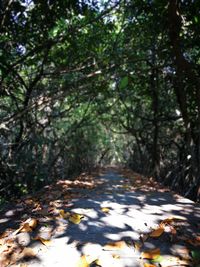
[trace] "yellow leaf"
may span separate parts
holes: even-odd
[[[103,207],[102,209],[101,207],[101,211],[105,213],[107,213],[111,210],[107,207]]]
[[[118,250],[123,249],[127,247],[127,245],[125,241],[117,241],[115,242],[107,243],[104,247],[105,250]]]
[[[161,227],[153,231],[148,235],[151,237],[158,237],[162,235],[164,231],[165,230]]]
[[[83,257],[82,255],[76,267],[89,267],[89,263],[88,263],[86,258],[84,254]]]
[[[156,267],[154,264],[144,263],[144,267]]]
[[[43,245],[47,246],[51,244],[51,240],[42,238],[43,237],[38,236],[34,238],[33,239],[33,240],[40,241]]]
[[[69,218],[70,214],[70,212],[65,212],[64,210],[60,210],[60,212],[59,212],[61,217],[64,219],[65,219]]]
[[[159,255],[160,257],[160,249],[158,248],[156,248],[154,249],[142,252],[141,257],[147,259],[156,259]]]
[[[83,215],[74,213],[75,214],[71,214],[69,217],[69,221],[75,224],[79,224],[84,217]]]

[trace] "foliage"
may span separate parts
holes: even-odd
[[[0,154],[0,181],[1,195],[5,197],[11,194],[21,194],[29,192],[60,177],[72,176],[84,170],[90,170],[98,164],[125,163],[140,172],[153,175],[187,196],[197,201],[200,182],[200,118],[199,36],[199,1],[102,1],[1,1],[0,74]]]

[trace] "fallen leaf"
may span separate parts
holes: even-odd
[[[153,238],[158,237],[159,237],[163,234],[164,230],[162,227],[159,227],[159,228],[153,231],[148,235],[151,237],[155,237]]]
[[[36,253],[32,248],[25,247],[27,248],[24,248],[22,252],[23,256],[28,257],[33,257],[37,254]]]
[[[51,240],[42,238],[43,237],[37,236],[34,238],[33,239],[33,240],[40,241],[43,245],[47,246],[51,244]]]
[[[186,242],[196,247],[196,246],[200,246],[200,241],[199,236],[198,238],[188,239],[185,240]]]
[[[114,242],[108,243],[103,247],[104,249],[105,250],[118,250],[123,249],[127,247],[127,245],[125,241],[118,241]]]
[[[70,214],[70,212],[65,212],[64,210],[60,210],[59,213],[62,218],[65,219],[69,218]]]
[[[97,259],[94,263],[98,266],[101,266],[101,260]]]
[[[76,266],[77,267],[89,267],[89,263],[88,263],[85,255],[81,256],[81,257]]]
[[[33,229],[35,229],[37,226],[38,222],[35,218],[31,218],[28,222],[30,228],[31,227]]]
[[[74,213],[69,216],[69,221],[75,224],[79,224],[84,217],[83,215]]]
[[[154,248],[156,249],[150,249],[152,250],[145,251],[141,253],[141,257],[147,259],[153,259],[151,260],[158,258],[156,257],[160,256],[160,249],[158,248]]]
[[[10,263],[10,258],[6,257],[6,255],[2,255],[1,253],[0,258],[0,267],[4,267],[9,265]]]
[[[29,225],[29,223],[24,223],[24,224],[19,230],[19,232],[32,232],[33,230]]]
[[[154,264],[146,263],[144,263],[144,267],[156,267]]]
[[[104,207],[100,209],[102,210],[101,211],[105,213],[109,213],[110,209],[108,207]]]
[[[163,261],[163,257],[161,256],[159,256],[152,260],[153,263],[159,263]]]
[[[162,267],[177,266],[193,266],[191,261],[187,260],[183,260],[178,257],[172,256],[168,257],[164,257],[162,261]]]
[[[38,221],[36,219],[32,218],[31,218],[27,220],[21,225],[23,226],[18,227],[20,228],[16,230],[13,234],[16,234],[20,232],[32,232],[36,227],[38,223]]]
[[[182,221],[187,220],[185,218],[180,216],[181,217],[177,216],[175,217],[170,217],[165,219],[160,223],[163,224],[161,223],[166,224],[170,224],[175,221]]]
[[[170,224],[170,232],[174,235],[178,234],[177,233],[176,229],[172,226]]]
[[[17,253],[17,252],[12,254],[11,261],[12,265],[13,264],[20,260],[25,259],[34,258],[36,256],[36,252],[31,248],[25,247],[22,251],[21,253]]]
[[[115,259],[120,259],[120,255],[114,254],[112,254],[112,257]]]
[[[138,242],[133,242],[134,248],[139,251],[142,246],[142,244]]]

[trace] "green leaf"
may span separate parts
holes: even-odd
[[[197,261],[200,261],[200,251],[198,250],[192,250],[191,253],[193,259]]]
[[[197,24],[198,22],[198,17],[196,16],[195,15],[194,20]]]
[[[158,256],[158,257],[150,261],[154,263],[159,263],[163,261],[164,257],[163,259],[163,256]]]
[[[121,89],[125,89],[123,88],[127,87],[129,80],[128,82],[128,77],[126,76],[122,78],[120,82],[119,87]]]

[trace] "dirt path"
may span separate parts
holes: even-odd
[[[186,254],[187,247],[185,241],[196,237],[199,231],[200,215],[200,207],[193,202],[187,199],[176,196],[169,192],[154,192],[132,191],[128,189],[129,181],[118,173],[112,170],[108,170],[103,176],[96,178],[101,185],[93,189],[81,189],[75,188],[71,190],[72,194],[79,196],[70,200],[70,205],[64,207],[60,206],[59,209],[76,213],[84,216],[81,220],[79,224],[75,224],[67,219],[61,218],[54,220],[55,225],[53,231],[51,222],[46,221],[40,231],[40,236],[49,240],[48,236],[51,231],[51,243],[45,246],[39,242],[33,241],[30,237],[34,233],[17,233],[18,242],[33,249],[35,254],[33,258],[26,261],[27,266],[36,267],[54,267],[62,266],[77,267],[98,266],[97,263],[86,264],[85,259],[89,262],[99,259],[98,263],[104,267],[123,267],[144,266],[144,260],[141,260],[141,252],[159,247],[161,256],[170,258],[174,257],[179,258]],[[149,233],[158,226],[161,221],[172,216],[178,216],[183,219],[177,222],[174,218],[173,224],[165,225],[165,232],[158,238],[153,238],[149,237],[145,242],[145,234]],[[15,263],[11,266],[23,266]],[[161,266],[167,266],[160,262]]]

